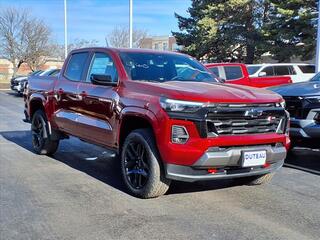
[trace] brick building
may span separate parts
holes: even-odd
[[[151,37],[148,37],[143,40],[142,39],[141,48],[160,50],[175,51],[182,48],[180,47],[182,46],[177,45],[175,37],[171,36],[155,36]]]

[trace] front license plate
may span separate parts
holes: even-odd
[[[245,167],[257,166],[264,165],[266,161],[266,151],[262,150],[264,151],[253,151],[243,152],[243,162],[242,166]]]

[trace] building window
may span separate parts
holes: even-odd
[[[155,42],[154,49],[158,50],[159,49],[159,45],[160,44],[156,43]]]
[[[165,41],[163,44],[163,50],[168,50],[168,45]]]

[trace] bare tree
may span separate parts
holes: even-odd
[[[74,39],[72,43],[68,44],[68,52],[72,51],[72,50],[81,48],[90,47],[94,47],[98,46],[99,41],[95,39],[90,40],[82,39]],[[64,53],[64,45],[62,44],[52,43],[51,45],[50,43],[50,48],[51,56],[59,59],[63,60],[65,56]]]
[[[109,37],[106,37],[106,44],[109,45],[108,42],[113,47],[119,48],[124,47],[129,47],[129,28],[125,27],[118,26],[113,29],[109,35]],[[142,41],[147,37],[147,30],[135,29],[133,31],[133,46],[140,49]]]
[[[25,10],[20,10],[13,8],[8,8],[0,11],[0,48],[2,57],[8,59],[13,65],[14,76],[23,62],[27,63],[32,70],[36,69],[46,61],[47,54],[48,56],[50,31],[48,27],[41,21],[33,17]]]

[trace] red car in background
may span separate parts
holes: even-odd
[[[228,83],[244,85],[261,88],[266,87],[288,84],[292,83],[291,76],[276,76],[254,77],[249,77],[249,73],[245,64],[237,63],[210,63],[205,65],[208,69],[221,79],[226,81]]]

